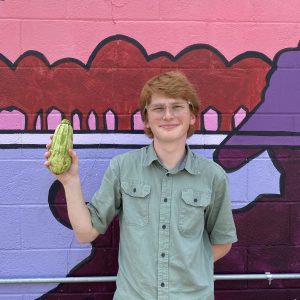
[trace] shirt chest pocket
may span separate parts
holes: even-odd
[[[202,233],[205,225],[205,217],[204,219],[205,210],[210,203],[211,199],[211,191],[201,191],[193,189],[188,188],[181,191],[181,196],[179,200],[178,223],[178,228],[180,232],[184,235],[189,236],[193,236]]]
[[[144,226],[149,223],[149,201],[151,188],[150,185],[144,183],[131,181],[121,181],[122,198],[123,220],[127,225]]]

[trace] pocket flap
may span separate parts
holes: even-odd
[[[211,196],[211,192],[209,191],[202,191],[191,189],[183,189],[182,192],[182,198],[186,204],[193,206],[201,207],[205,207],[209,205],[210,203]]]
[[[129,195],[133,197],[145,197],[149,194],[151,189],[150,185],[142,183],[125,181],[121,181],[121,186],[124,192]]]

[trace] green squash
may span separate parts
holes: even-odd
[[[73,129],[69,120],[63,119],[60,124],[56,128],[52,140],[50,151],[51,154],[49,158],[50,164],[49,168],[54,174],[58,175],[64,173],[68,171],[71,165],[72,160],[68,152],[68,150],[73,148]]]

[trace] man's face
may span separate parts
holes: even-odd
[[[180,99],[175,99],[164,96],[154,94],[152,97],[151,102],[146,108],[147,112],[148,121],[145,122],[145,127],[150,128],[154,136],[154,140],[158,140],[162,142],[181,141],[185,141],[187,137],[187,133],[189,126],[195,124],[196,118],[190,109],[189,104],[187,101]]]

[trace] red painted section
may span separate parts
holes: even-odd
[[[228,67],[218,54],[211,49],[200,48],[190,49],[175,61],[163,55],[147,61],[147,59],[137,46],[127,40],[113,40],[103,45],[96,54],[89,68],[72,60],[67,59],[50,68],[44,59],[36,54],[30,53],[21,58],[14,71],[5,62],[0,60],[0,109],[12,106],[26,113],[26,130],[35,130],[35,121],[39,112],[42,112],[42,128],[47,130],[46,119],[47,114],[53,107],[62,112],[69,119],[76,109],[82,114],[81,127],[84,130],[88,129],[88,115],[93,109],[98,117],[98,131],[104,128],[104,113],[109,108],[117,114],[118,120],[118,130],[132,130],[131,114],[138,109],[139,93],[146,80],[162,71],[173,69],[180,69],[186,74],[195,86],[200,96],[202,104],[202,112],[211,106],[221,112],[221,131],[228,131],[232,129],[232,120],[234,112],[242,105],[250,111],[261,101],[261,94],[266,82],[265,77],[271,66],[261,58],[255,57],[246,57]],[[203,129],[200,123],[199,129]]]

